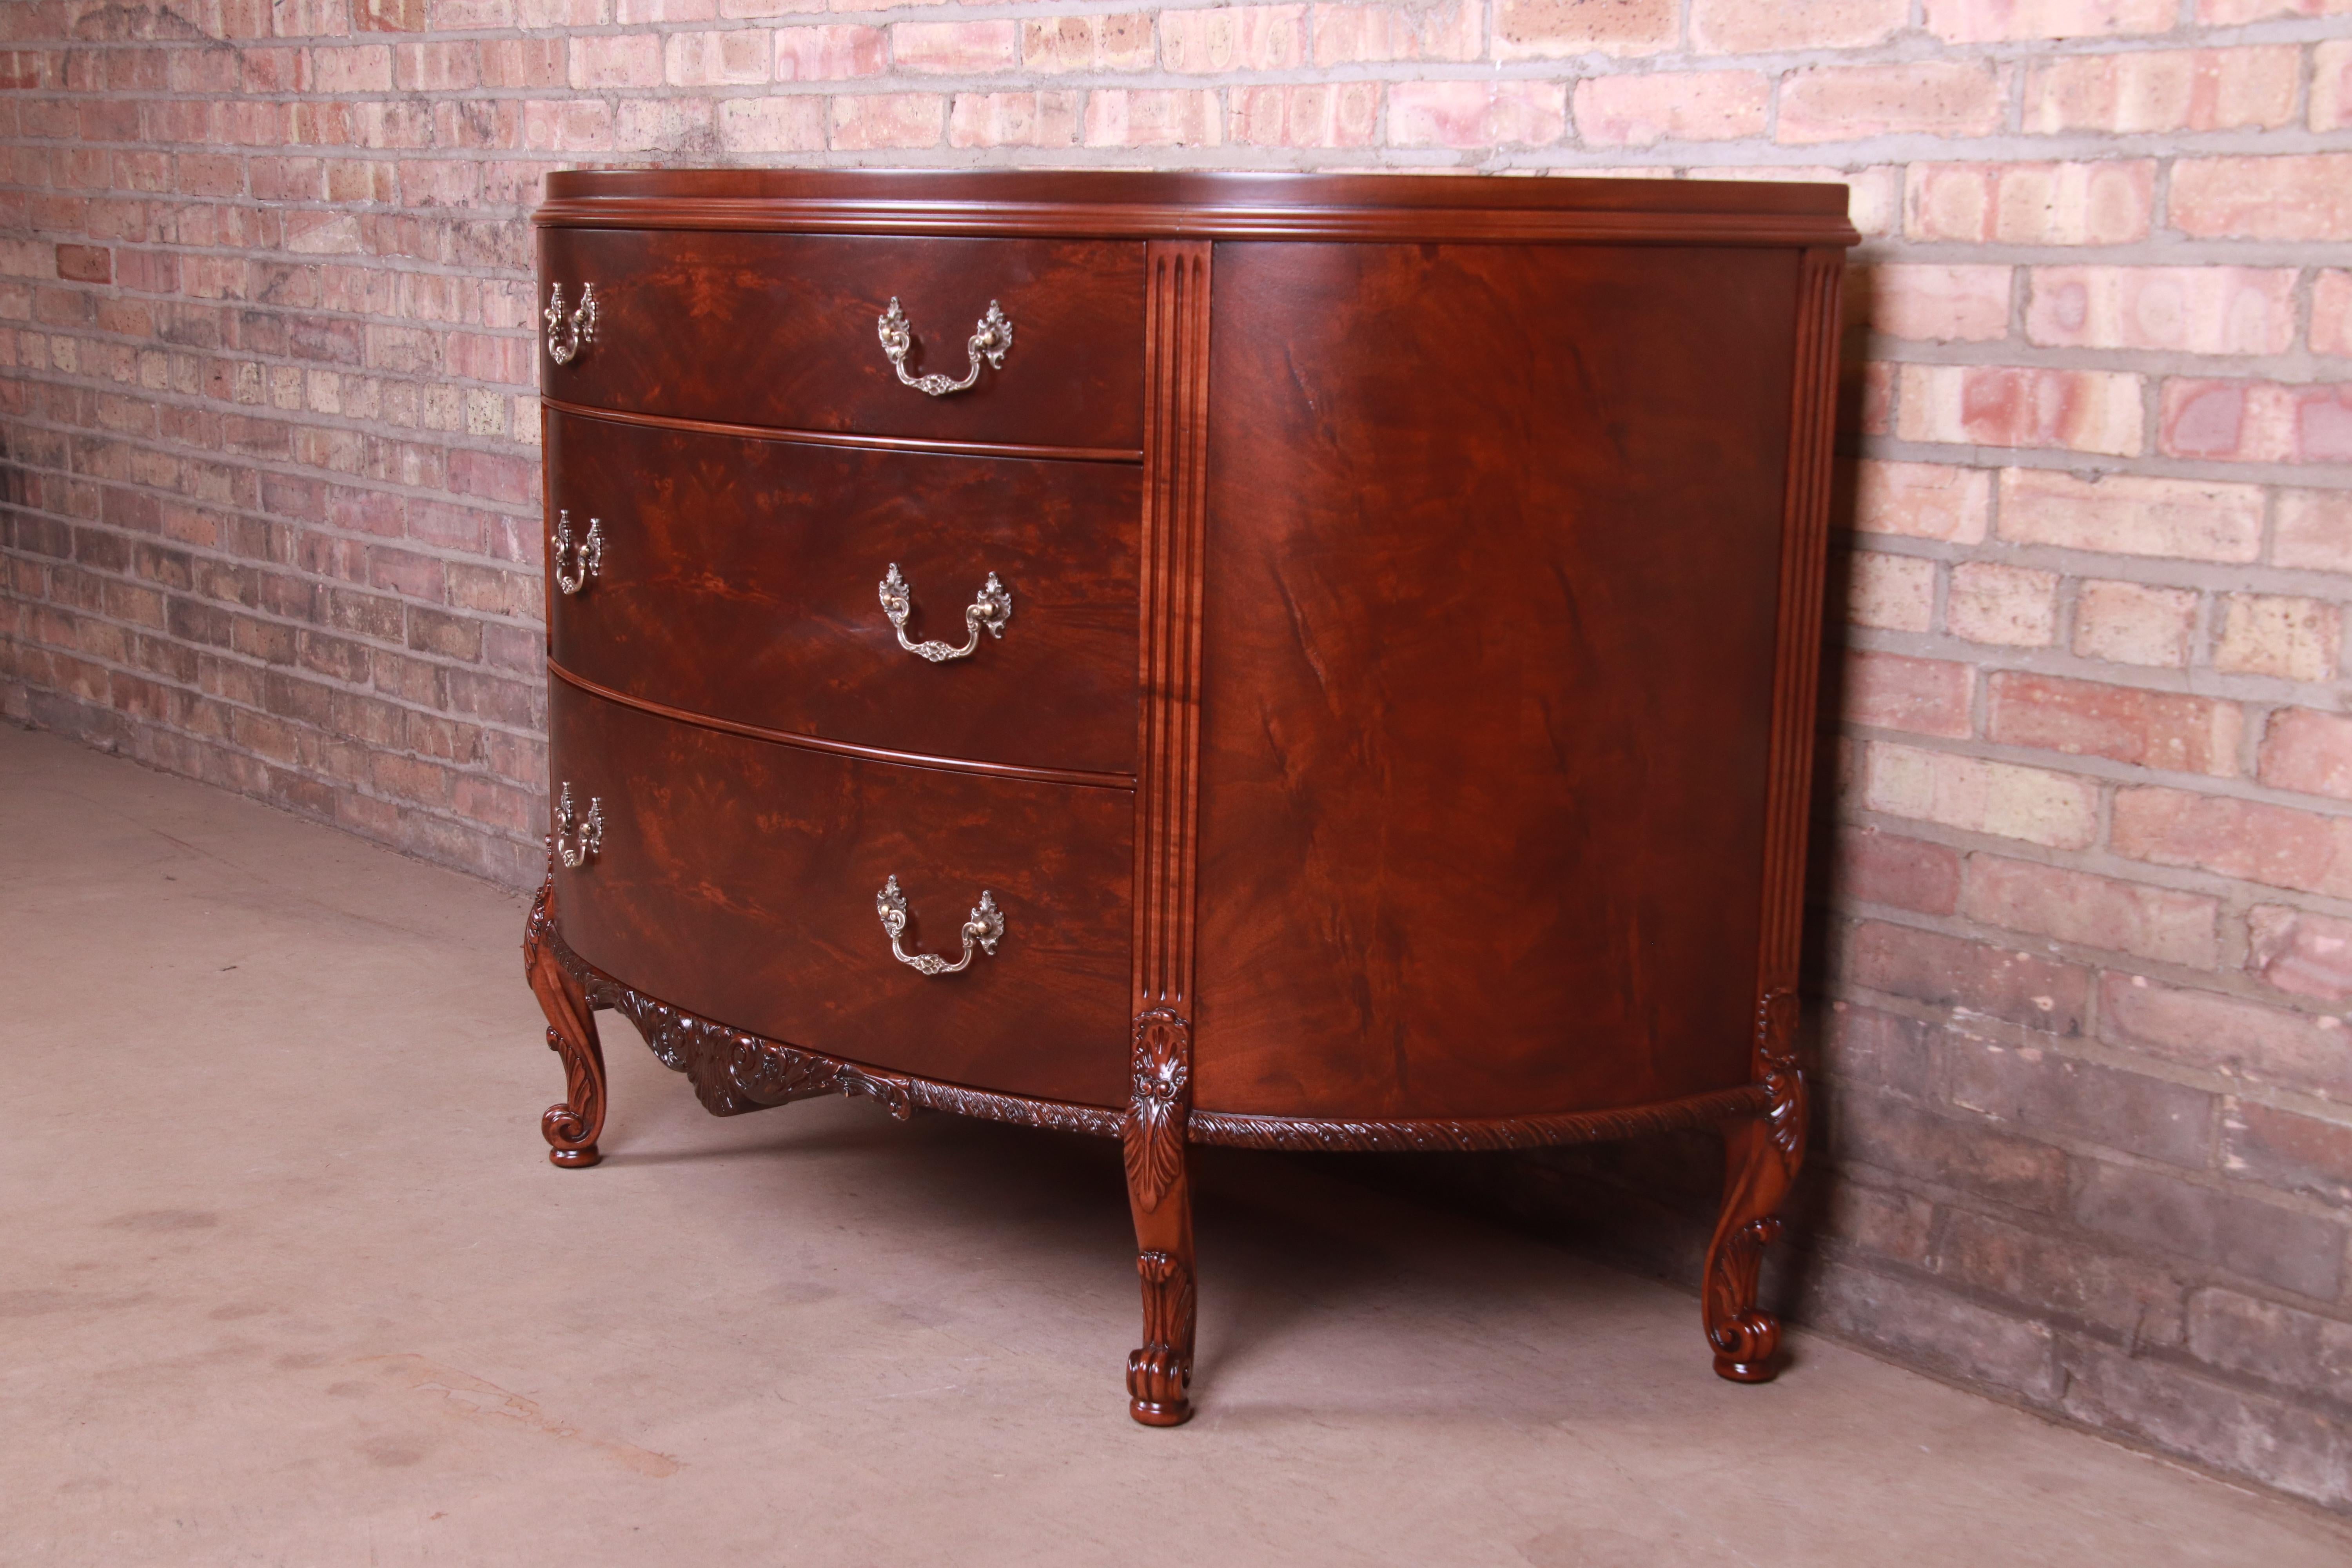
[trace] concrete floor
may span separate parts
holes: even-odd
[[[0,1561],[11,1563],[897,1564],[1398,1563],[1664,1568],[1676,1564],[2344,1564],[2352,1530],[1797,1334],[1791,1372],[1759,1389],[1713,1377],[1690,1298],[1508,1233],[1346,1184],[1343,1164],[1213,1152],[1202,1162],[1200,1417],[1175,1432],[1130,1424],[1120,1382],[1139,1310],[1115,1146],[940,1117],[898,1126],[867,1102],[822,1101],[717,1121],[613,1019],[614,1110],[601,1168],[551,1168],[535,1124],[561,1082],[519,967],[522,900],[243,801],[0,724]]]

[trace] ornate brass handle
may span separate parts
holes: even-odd
[[[566,364],[593,341],[597,319],[597,304],[593,283],[583,284],[580,306],[567,316],[563,307],[563,286],[559,282],[551,286],[550,301],[542,314],[547,328],[545,342],[549,357],[558,365]]]
[[[555,577],[560,591],[567,596],[578,594],[599,572],[603,544],[600,520],[592,517],[586,537],[575,548],[569,524],[568,510],[559,510],[559,521],[553,542]]]
[[[896,563],[892,563],[879,586],[879,600],[902,647],[930,662],[939,663],[967,658],[976,649],[982,629],[1001,639],[1013,609],[1012,596],[994,573],[990,573],[973,602],[964,612],[969,636],[960,648],[940,641],[915,642],[908,638],[904,628],[911,612],[911,589]]]
[[[893,875],[887,878],[885,887],[877,896],[877,909],[895,958],[928,976],[959,973],[971,965],[975,948],[992,956],[1004,931],[1005,921],[989,891],[983,890],[961,929],[962,956],[953,964],[933,953],[908,953],[899,942],[908,920],[907,900]]]
[[[879,341],[900,382],[935,397],[966,391],[975,384],[983,359],[991,367],[1000,369],[1013,341],[1013,325],[992,299],[968,343],[969,369],[961,381],[951,380],[940,373],[910,377],[904,363],[912,345],[911,328],[897,297],[892,297],[887,311],[877,319]]]
[[[585,820],[578,816],[568,781],[563,782],[555,815],[554,847],[567,868],[578,869],[591,862],[601,847],[603,826],[600,798],[592,796]]]

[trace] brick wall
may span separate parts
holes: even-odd
[[[543,816],[534,360],[525,216],[545,170],[609,161],[1393,168],[1844,179],[1867,239],[1855,273],[1842,659],[1820,930],[1824,1142],[1801,1254],[1781,1287],[1808,1318],[1947,1374],[2339,1508],[2352,1508],[2352,717],[2340,710],[2352,543],[2352,0],[1416,0],[1094,14],[1079,0],[871,8],[818,0],[16,0],[0,9],[1,710],[514,884],[536,876]],[[1514,1200],[1621,1217],[1642,1205],[1609,1183],[1675,1167],[1641,1149],[1510,1166]],[[1689,1233],[1659,1215],[1643,1246],[1687,1269]]]

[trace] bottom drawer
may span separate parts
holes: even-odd
[[[732,735],[591,696],[558,679],[551,681],[551,773],[584,816],[593,796],[603,822],[599,847],[583,867],[555,870],[559,919],[567,942],[587,962],[643,994],[745,1031],[855,1062],[968,1086],[1101,1106],[1124,1104],[1128,1092],[1132,795],[1129,792],[909,767]],[[1004,925],[993,955],[977,951],[962,973],[929,975],[894,958],[876,897],[894,877],[908,903],[905,951],[959,958],[962,926],[986,889]]]

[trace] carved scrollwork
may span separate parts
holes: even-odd
[[[1148,1009],[1135,1019],[1132,1037],[1132,1099],[1122,1133],[1129,1190],[1145,1212],[1154,1211],[1182,1175],[1190,1103],[1190,1023],[1171,1008]]]
[[[1799,995],[1788,987],[1774,987],[1764,992],[1758,1004],[1754,1045],[1758,1071],[1766,1091],[1772,1143],[1788,1161],[1801,1160],[1807,1132],[1801,1073],[1795,1057],[1794,1040],[1801,1010]]]

